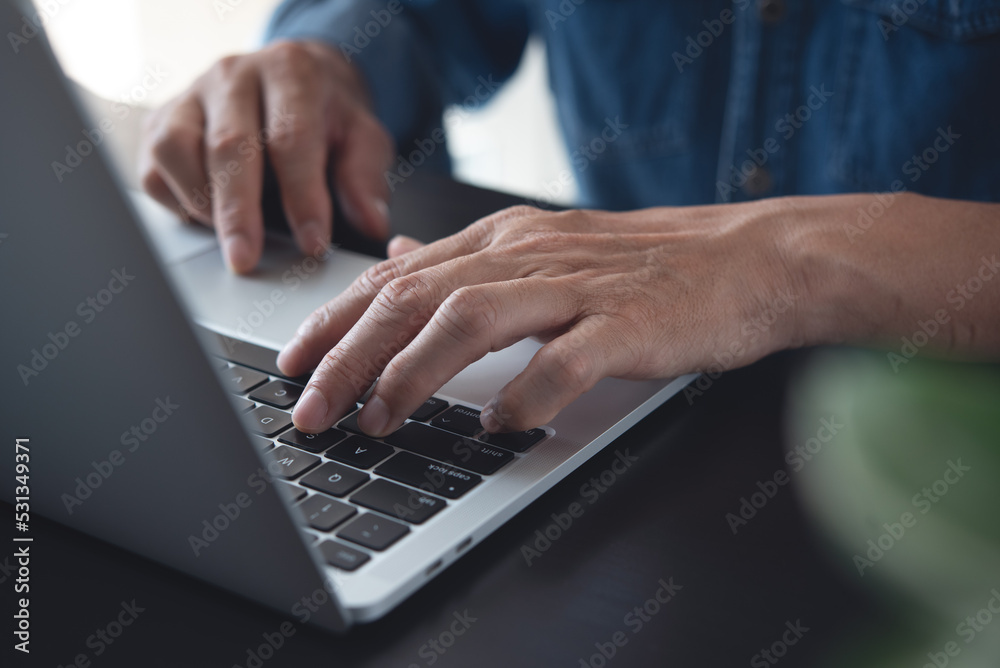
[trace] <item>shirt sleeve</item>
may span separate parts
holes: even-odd
[[[526,3],[514,0],[284,0],[274,13],[265,34],[266,42],[280,39],[319,40],[336,47],[362,71],[372,96],[376,113],[401,148],[441,126],[442,110],[451,104],[484,103],[517,67],[530,30]]]

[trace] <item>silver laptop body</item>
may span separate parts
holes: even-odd
[[[3,499],[12,503],[20,495],[34,512],[269,606],[296,619],[336,631],[380,617],[693,379],[641,382],[605,379],[546,426],[547,437],[431,517],[383,552],[350,545],[370,559],[350,572],[327,565],[318,546],[335,537],[306,527],[287,490],[272,474],[272,459],[246,427],[217,373],[221,362],[197,337],[194,324],[276,351],[307,314],[339,292],[377,259],[339,250],[324,263],[307,263],[286,240],[272,238],[259,272],[244,278],[227,273],[212,234],[184,227],[139,195],[128,195],[91,139],[100,119],[84,118],[41,34],[13,52],[0,50],[0,133],[0,283],[3,287],[2,412],[7,440],[22,439],[29,456],[26,468],[28,494],[15,493],[15,460],[0,457]],[[527,340],[475,363],[443,387],[436,397],[478,409],[525,365],[539,345]],[[23,15],[7,0],[2,5],[2,34],[21,32]],[[52,165],[66,161],[70,148],[79,156],[67,172]],[[320,604],[304,607],[304,597]]]

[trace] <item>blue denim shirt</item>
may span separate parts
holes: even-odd
[[[285,0],[272,19],[267,38],[320,39],[338,47],[366,73],[378,115],[396,138],[401,159],[392,173],[405,178],[411,168],[446,159],[440,130],[443,110],[454,104],[474,106],[486,101],[516,67],[530,33],[545,41],[561,130],[581,189],[581,205],[613,209],[739,201],[775,195],[900,190],[971,200],[1000,200],[1000,0],[710,0],[701,2],[653,0]]]

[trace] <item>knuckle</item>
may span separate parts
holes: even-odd
[[[228,78],[233,76],[242,68],[244,60],[244,56],[238,55],[229,55],[221,58],[215,63],[212,69],[213,73],[218,76],[224,78]]]
[[[404,274],[402,263],[396,259],[391,259],[376,264],[363,272],[354,283],[356,291],[372,296],[378,294],[386,284]]]
[[[227,128],[220,128],[209,133],[206,138],[206,147],[209,152],[216,155],[232,155],[236,153],[240,145],[247,140],[246,136],[238,130],[226,127]]]
[[[385,284],[376,297],[375,304],[387,311],[408,314],[416,313],[423,310],[428,304],[429,297],[434,291],[434,286],[426,272],[417,272],[396,278]]]
[[[161,164],[172,162],[178,156],[186,153],[191,154],[196,154],[201,138],[201,133],[187,126],[174,123],[168,123],[153,131],[151,139],[150,152],[154,160]]]
[[[520,224],[533,219],[540,213],[539,209],[526,205],[516,205],[501,210],[479,220],[467,229],[473,232],[489,237],[515,228]]]
[[[441,320],[444,328],[457,338],[467,340],[477,340],[495,330],[500,319],[500,307],[491,290],[468,287],[462,287],[451,294],[439,308],[437,317]]]
[[[310,137],[315,136],[315,129],[309,127],[308,123],[297,115],[290,115],[281,123],[275,123],[272,128],[269,128],[268,143],[270,150],[280,152],[286,152],[299,149],[307,143]]]
[[[267,64],[275,69],[276,73],[297,78],[308,77],[316,72],[316,62],[311,52],[301,43],[294,41],[279,41],[267,49]]]
[[[254,213],[252,204],[243,199],[238,199],[230,197],[218,198],[214,211],[215,225],[222,237],[227,237],[236,232],[245,233],[252,244],[257,232],[245,223],[252,217]]]

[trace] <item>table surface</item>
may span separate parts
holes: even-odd
[[[861,626],[877,623],[882,613],[857,583],[844,581],[827,557],[791,486],[782,489],[747,527],[734,536],[725,518],[756,485],[783,467],[784,407],[789,378],[809,353],[784,353],[722,376],[692,402],[678,395],[641,422],[381,620],[338,636],[294,623],[292,635],[260,663],[247,656],[287,621],[279,614],[57,524],[35,518],[32,568],[33,653],[27,665],[71,665],[78,654],[86,654],[95,666],[294,666],[311,665],[391,667],[745,665],[798,621],[811,630],[781,660],[782,666],[815,665]],[[457,201],[420,192],[447,208],[449,226],[508,201],[481,190]],[[404,196],[393,204],[407,208],[403,230],[427,239],[448,231],[434,225],[443,217]],[[143,609],[122,635],[105,646],[92,634],[114,622],[125,603]],[[609,480],[618,454],[627,452],[636,462],[596,496],[587,485],[593,478]],[[564,515],[575,502],[584,512],[557,533],[553,516]],[[662,605],[655,601],[661,581],[676,585],[674,598]],[[609,661],[597,654],[602,645],[608,653],[616,637],[620,645]],[[558,537],[547,546],[537,538],[544,531]],[[528,564],[527,547],[545,547]],[[0,562],[0,579],[8,578],[9,562]]]
[[[338,636],[300,625],[263,666],[425,666],[456,667],[479,666],[600,666],[594,643],[626,639],[608,666],[743,666],[799,619],[811,631],[782,659],[782,666],[813,665],[855,628],[879,615],[871,602],[832,569],[791,488],[783,488],[747,527],[734,536],[724,517],[747,491],[782,467],[783,398],[789,375],[801,363],[802,353],[780,355],[723,376],[691,404],[679,394],[604,450],[383,619]],[[286,620],[281,615],[92,538],[39,518],[35,523],[32,567],[33,665],[69,665],[78,653],[86,653],[96,666],[247,666],[248,650],[256,648]],[[97,658],[90,636],[116,618],[123,604],[133,602],[143,609],[135,622]],[[529,564],[522,552],[555,522],[551,515],[564,513],[575,502],[585,511]],[[620,451],[638,459],[598,497],[580,488],[611,469]],[[427,643],[433,638],[448,644],[455,615],[475,620],[441,655]],[[666,605],[651,604],[661,581],[680,586]],[[629,611],[648,604],[646,620]]]

